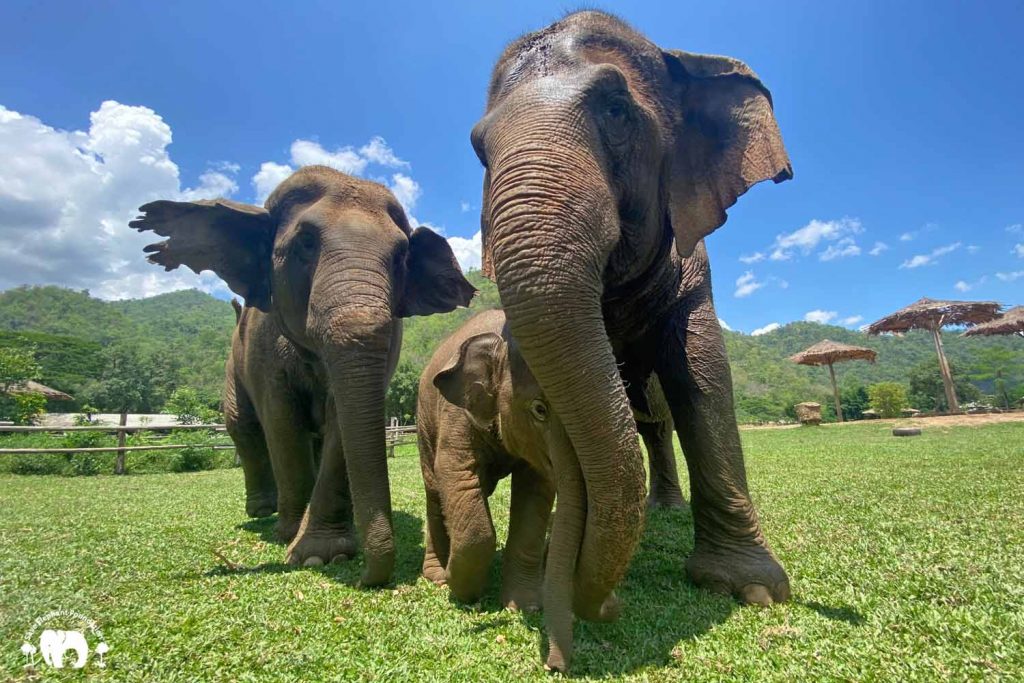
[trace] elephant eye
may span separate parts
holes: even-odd
[[[545,422],[548,418],[548,407],[545,402],[539,399],[531,401],[529,408],[532,416],[539,422]]]
[[[606,119],[615,122],[623,122],[628,118],[629,110],[629,104],[623,96],[616,96],[607,101],[604,105],[604,109],[603,113]]]
[[[317,238],[310,230],[302,230],[297,234],[292,243],[296,254],[299,258],[308,259],[313,258],[317,249]]]

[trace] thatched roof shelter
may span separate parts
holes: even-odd
[[[34,393],[43,395],[47,400],[68,401],[75,400],[72,396],[60,391],[34,381],[30,380],[14,386],[9,389],[9,394],[25,394]]]
[[[996,302],[987,301],[981,302],[922,299],[867,326],[868,333],[876,335],[887,332],[901,334],[913,329],[924,329],[932,332],[947,401],[948,411],[952,413],[959,413],[959,407],[948,362],[943,349],[941,339],[941,328],[948,325],[975,325],[988,322],[997,317],[1001,306]]]
[[[1024,336],[1024,306],[1017,306],[1008,310],[999,317],[988,322],[979,324],[967,330],[962,336],[1016,335]]]
[[[826,339],[811,346],[803,351],[793,355],[788,359],[796,363],[811,366],[828,365],[834,396],[836,416],[839,423],[843,420],[839,393],[833,363],[854,360],[866,360],[873,363],[877,356],[877,352],[868,348],[849,345],[831,341]]]
[[[901,334],[913,329],[937,330],[949,325],[971,325],[987,322],[996,317],[1001,306],[996,302],[975,302],[967,301],[935,300],[928,298],[923,298],[910,305],[876,321],[868,326],[867,331],[874,335],[887,332]]]
[[[831,341],[826,339],[811,346],[803,351],[793,355],[788,359],[796,363],[813,366],[828,365],[838,362],[853,360],[866,360],[873,363],[877,356],[877,352],[868,348],[849,345]]]

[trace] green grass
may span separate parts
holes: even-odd
[[[744,432],[750,480],[767,535],[793,579],[793,602],[769,609],[741,608],[729,599],[695,589],[684,580],[683,560],[693,545],[690,512],[654,512],[621,592],[627,607],[618,624],[578,624],[574,674],[578,677],[641,680],[856,680],[1017,679],[1024,671],[1024,423],[955,428],[930,427],[922,437],[897,439],[877,424]],[[33,619],[54,608],[72,609],[97,619],[111,648],[106,670],[89,669],[90,677],[120,681],[275,680],[543,680],[541,617],[500,611],[495,582],[480,606],[466,607],[450,603],[446,591],[417,578],[422,556],[423,494],[415,448],[407,447],[390,463],[399,551],[395,586],[379,591],[356,588],[360,563],[294,570],[281,564],[283,548],[271,542],[271,522],[244,518],[241,472],[235,469],[189,474],[75,478],[0,475],[0,671],[22,680],[21,636]],[[500,532],[505,533],[508,488],[503,483],[492,502]],[[211,553],[213,548],[244,568],[231,572]],[[46,671],[46,679],[81,678],[81,673]]]

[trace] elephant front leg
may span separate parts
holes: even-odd
[[[440,496],[437,489],[428,484],[426,488],[426,505],[427,527],[425,543],[425,554],[422,569],[422,575],[427,579],[435,584],[442,585],[446,583],[446,569],[450,553],[450,543],[441,506]]]
[[[637,420],[637,429],[643,440],[648,457],[649,467],[649,484],[648,507],[677,508],[685,507],[685,501],[680,487],[672,438],[673,425],[671,420],[652,422]]]
[[[496,537],[489,509],[477,471],[477,457],[468,441],[453,444],[449,434],[447,439],[443,436],[438,446],[435,468],[449,547],[445,578],[452,595],[460,602],[471,603],[478,601],[485,590],[490,567],[496,548]]]
[[[329,411],[321,444],[320,467],[309,505],[303,516],[298,532],[286,552],[286,562],[294,565],[317,566],[327,563],[345,561],[355,556],[358,544],[354,533],[352,507],[347,470],[339,432],[333,413]]]
[[[658,373],[670,405],[689,471],[696,546],[686,565],[689,577],[696,584],[717,592],[730,593],[743,602],[765,604],[787,600],[791,594],[788,577],[764,539],[755,508],[749,496],[742,451],[734,410],[730,370],[721,331],[708,287],[695,296],[691,305],[677,310],[666,333]]]
[[[512,472],[511,503],[508,536],[503,556],[501,601],[507,608],[525,611],[538,611],[541,607],[546,533],[555,495],[554,483],[525,464],[521,464]]]

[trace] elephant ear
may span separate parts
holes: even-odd
[[[726,210],[754,184],[769,179],[779,183],[792,178],[793,172],[774,114],[770,92],[747,65],[732,58],[675,51],[663,51],[664,60],[681,93],[680,112],[676,129],[669,184],[669,210],[678,252],[685,257],[690,256],[696,244],[727,221]]]
[[[498,378],[497,373],[499,359],[505,344],[499,335],[489,332],[473,336],[463,342],[457,355],[440,371],[433,377],[433,384],[447,401],[466,410],[479,426],[486,427],[497,415]]]
[[[141,206],[139,210],[144,213],[128,225],[141,232],[150,231],[169,239],[144,247],[150,261],[170,271],[184,264],[196,273],[206,270],[214,272],[225,281],[232,291],[244,298],[246,305],[266,311],[270,304],[270,285],[271,257],[275,228],[269,213],[263,208],[222,199],[185,202],[159,200]]]
[[[426,227],[419,227],[409,236],[408,268],[403,296],[398,313],[400,317],[448,312],[460,306],[467,306],[477,291],[465,278],[447,240]]]

